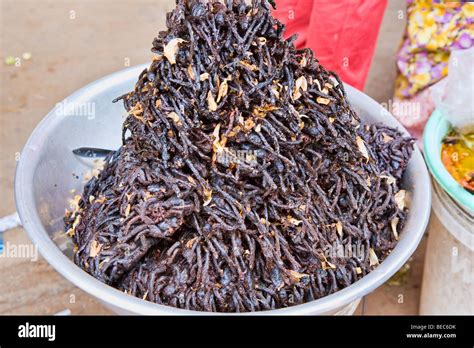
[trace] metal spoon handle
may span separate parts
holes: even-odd
[[[105,157],[111,153],[115,152],[112,150],[98,148],[86,147],[82,147],[72,150],[72,152],[76,155],[81,157],[94,158],[98,158]]]

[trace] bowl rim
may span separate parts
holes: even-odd
[[[405,231],[392,251],[376,269],[349,286],[334,293],[312,301],[290,307],[264,311],[239,313],[205,312],[176,308],[147,301],[124,293],[102,282],[85,272],[63,253],[53,241],[42,224],[35,205],[32,187],[35,166],[39,161],[37,150],[47,136],[47,129],[52,129],[61,121],[53,109],[44,117],[32,132],[23,149],[20,161],[18,161],[14,184],[17,209],[23,226],[27,233],[42,255],[54,269],[73,284],[106,304],[130,313],[142,314],[183,315],[286,315],[328,314],[342,308],[370,293],[390,278],[408,259],[416,249],[423,235],[429,220],[431,205],[431,185],[428,172],[420,150],[415,146],[410,163],[416,169],[414,190],[424,190],[416,207],[411,207],[416,222],[413,231]],[[114,84],[129,78],[136,79],[139,73],[149,65],[144,64],[124,69],[103,77],[81,88],[66,98],[68,100],[82,99],[104,90]],[[380,121],[386,120],[395,125],[404,135],[409,135],[406,129],[378,103],[368,96],[345,83],[346,92],[351,91],[363,103],[380,110]]]
[[[426,162],[429,169],[433,177],[448,194],[463,207],[474,214],[474,195],[470,193],[455,180],[445,167],[441,159],[441,144],[442,140],[452,126],[447,119],[445,119],[441,110],[435,109],[428,120],[423,133],[423,145]],[[440,139],[439,137],[440,133],[444,133]]]

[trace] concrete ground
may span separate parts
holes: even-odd
[[[164,27],[165,13],[173,7],[174,0],[120,0],[72,1],[30,0],[17,1],[0,0],[0,74],[1,78],[0,89],[0,218],[16,211],[13,192],[13,180],[17,161],[21,156],[22,147],[33,129],[43,117],[56,103],[87,83],[127,66],[139,64],[150,60],[151,40]],[[89,296],[61,277],[41,258],[36,262],[15,258],[0,258],[0,314],[52,314],[68,308],[73,314],[105,314],[110,312]],[[379,102],[385,102],[392,97],[395,72],[394,55],[400,41],[405,21],[404,11],[405,2],[401,0],[390,0],[383,21],[376,52],[365,91]],[[356,314],[417,314],[425,243],[424,240],[415,254],[409,270],[396,282],[384,285],[365,298],[357,310]],[[26,244],[30,243],[25,231],[20,227],[4,233],[4,241],[13,244]],[[7,56],[19,57],[19,66],[4,64]],[[22,54],[31,53],[31,59],[22,59]]]

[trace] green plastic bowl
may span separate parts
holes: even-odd
[[[471,214],[474,214],[474,195],[469,192],[460,185],[451,175],[444,166],[441,160],[441,153],[442,141],[451,128],[451,124],[444,117],[441,111],[437,109],[432,114],[429,119],[424,130],[423,137],[423,143],[425,159],[432,175],[439,184],[453,199]]]

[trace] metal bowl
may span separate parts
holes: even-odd
[[[82,175],[90,169],[90,163],[80,160],[71,153],[73,149],[84,146],[111,149],[119,148],[121,141],[121,126],[125,112],[121,103],[112,104],[112,99],[133,89],[138,75],[147,65],[141,65],[120,71],[98,80],[77,91],[55,107],[40,123],[33,132],[22,151],[15,178],[15,192],[17,207],[23,226],[45,259],[62,275],[77,286],[98,299],[118,313],[137,314],[207,314],[202,312],[179,309],[149,302],[126,294],[95,279],[72,262],[72,244],[63,231],[63,217],[74,188],[79,195],[84,184]],[[427,225],[430,213],[431,199],[430,179],[421,152],[416,148],[404,177],[403,185],[410,193],[409,214],[399,242],[390,255],[372,272],[348,287],[330,295],[301,305],[258,313],[269,314],[331,314],[340,313],[382,284],[402,266],[416,249]],[[346,85],[349,101],[365,123],[380,122],[396,128],[408,134],[401,124],[376,102],[358,90]]]

